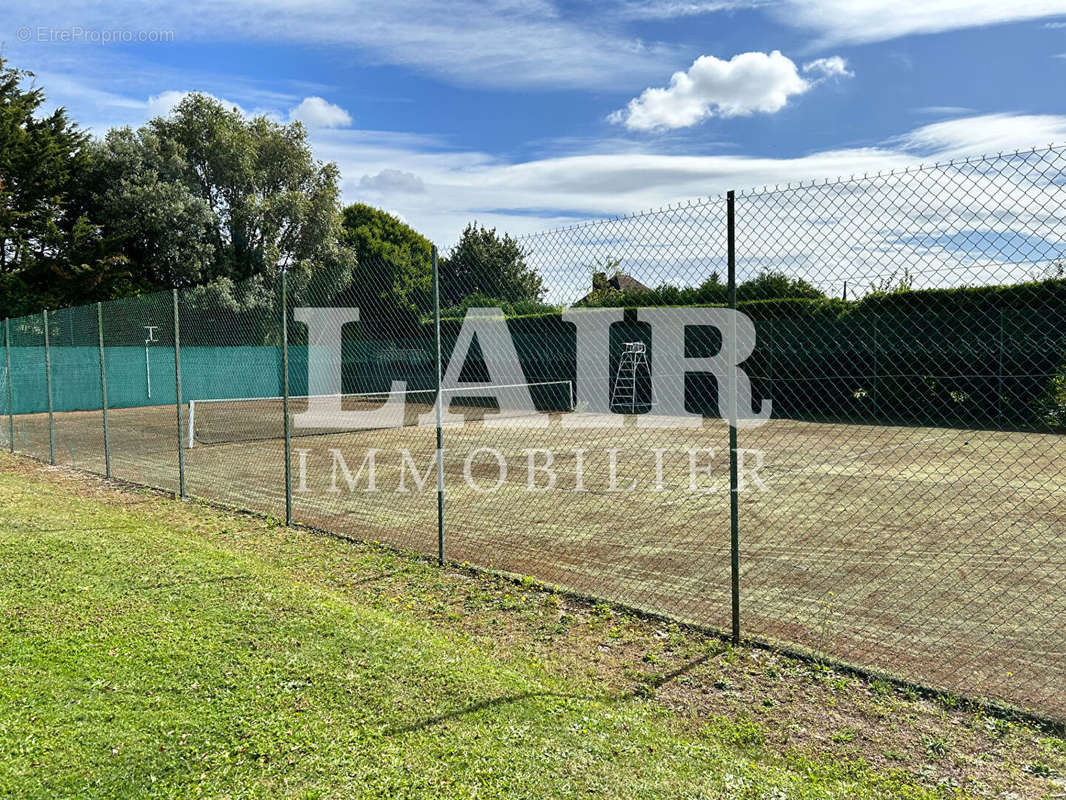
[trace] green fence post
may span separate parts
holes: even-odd
[[[101,400],[103,420],[105,467],[105,476],[111,479],[111,465],[109,435],[108,402],[103,320],[102,303],[97,302],[97,311],[99,352],[101,388]]]
[[[732,642],[738,645],[741,636],[740,615],[739,501],[738,458],[738,444],[737,428],[738,418],[737,391],[736,340],[736,310],[737,306],[736,289],[735,238],[735,194],[731,189],[727,194],[727,251],[728,273],[728,305],[733,311],[730,345],[731,355],[730,378],[728,387],[731,418],[729,422],[730,470],[731,590],[732,622]]]
[[[1001,428],[1004,424],[1004,328],[1004,310],[1001,306],[999,313],[998,354],[998,381],[997,414],[998,422]]]
[[[284,425],[284,466],[285,488],[285,519],[286,525],[291,525],[293,520],[292,482],[291,461],[291,430],[289,400],[290,396],[289,373],[287,290],[287,270],[283,269],[281,274],[282,334],[282,381]]]
[[[442,357],[440,311],[440,285],[437,247],[433,245],[432,251],[433,286],[434,290],[434,318],[435,326],[437,387],[436,418],[437,485],[438,549],[438,562],[442,567],[445,562],[444,470],[443,459],[442,413],[444,400],[442,394]]]
[[[52,379],[50,349],[49,316],[48,309],[43,310],[44,332],[45,360],[48,417],[49,425],[49,433],[50,463],[55,466],[55,446]]]
[[[771,399],[774,395],[774,352],[775,332],[774,319],[768,319],[768,337],[769,341],[768,345],[769,355],[769,384]]]
[[[11,353],[11,346],[10,319],[5,317],[5,341],[7,376],[7,386],[9,413],[8,416],[9,438],[9,452],[15,453],[14,432],[14,406],[13,379]]]
[[[877,315],[875,311],[872,318],[872,337],[873,359],[873,373],[872,382],[873,390],[872,403],[874,422],[878,422],[879,401],[878,358]]]
[[[184,434],[181,375],[180,346],[180,328],[178,298],[178,289],[172,289],[173,309],[174,363],[175,367],[177,427],[177,437],[179,468],[179,495],[182,499],[187,498],[184,453]]]

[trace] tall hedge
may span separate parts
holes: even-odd
[[[912,291],[873,295],[858,301],[798,298],[742,302],[737,305],[757,326],[757,349],[741,366],[752,379],[754,399],[772,398],[775,417],[846,420],[869,423],[998,428],[1062,429],[1066,416],[1066,279],[1005,286]],[[528,381],[575,380],[575,330],[555,312],[507,318]],[[432,325],[408,342],[363,341],[346,364],[346,387],[385,388],[389,376],[406,375],[422,386],[432,386]],[[636,308],[625,308],[623,321],[612,326],[610,372],[616,371],[623,342],[641,340],[654,347],[649,325],[638,322]],[[712,377],[694,375],[687,378],[686,403],[690,410],[717,415],[717,388]],[[686,335],[687,355],[713,355],[722,344],[715,330],[695,328]],[[461,325],[461,318],[441,322],[446,357]],[[464,377],[484,380],[483,367],[475,351]],[[381,356],[389,347],[405,352],[403,364],[394,364]],[[412,352],[424,352],[424,358],[412,358]]]

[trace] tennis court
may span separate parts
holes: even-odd
[[[1063,438],[1052,434],[841,424],[774,419],[760,428],[738,432],[749,472],[740,500],[742,616],[748,634],[820,652],[937,687],[1066,716],[1066,653],[1051,643],[1066,641],[1066,598],[1056,589],[1066,566],[1066,481]],[[700,428],[635,429],[636,417],[626,417],[624,427],[562,425],[573,413],[553,414],[547,427],[493,428],[477,420],[444,429],[448,559],[539,578],[573,590],[727,630],[730,622],[729,574],[728,427],[720,420],[704,420]],[[293,441],[295,520],[328,530],[436,554],[437,522],[434,429],[410,425],[394,429],[296,436]],[[284,447],[274,406],[266,403],[232,408],[234,431],[262,429],[271,436],[185,448],[187,490],[194,496],[281,516],[284,512]],[[112,473],[121,479],[176,490],[178,427],[173,405],[110,410]],[[56,413],[56,461],[103,473],[100,411]],[[16,416],[16,447],[48,457],[47,414]],[[553,487],[547,470],[535,469],[530,486],[529,449],[538,468],[552,452]],[[365,458],[375,448],[373,492]]]
[[[111,474],[177,492],[181,460],[188,494],[284,518],[290,502],[295,521],[436,556],[442,528],[447,559],[534,577],[570,590],[732,632],[734,563],[739,574],[739,633],[971,697],[1000,701],[1066,721],[1066,296],[1061,241],[1066,151],[1050,148],[882,175],[737,193],[623,217],[599,219],[520,237],[507,264],[461,248],[419,256],[418,280],[376,286],[378,276],[407,276],[414,263],[388,253],[359,262],[350,277],[282,271],[229,285],[189,287],[22,317],[5,323],[6,408],[13,413],[14,450],[105,473],[103,412],[71,410],[108,408]],[[432,410],[436,387],[487,383],[528,387],[537,409],[551,415],[547,427],[495,427],[492,404],[460,403],[467,425],[443,424],[445,511],[438,524],[435,427],[415,424]],[[292,495],[286,499],[285,396],[296,428],[311,396],[345,392],[340,410],[373,410],[400,381],[410,388],[394,426],[355,431],[349,422],[296,431],[291,445]],[[718,401],[730,398],[723,360],[738,364],[750,381],[751,397],[734,394],[738,404],[771,402],[774,417],[761,427],[737,430],[738,514],[732,516],[730,433]],[[987,197],[1006,191],[1017,206],[1011,227],[963,237]],[[498,276],[524,275],[521,291],[496,294]],[[520,423],[525,410],[516,398],[501,398]],[[683,413],[701,414],[696,429],[675,424]],[[670,424],[656,429],[637,421],[658,416]]]

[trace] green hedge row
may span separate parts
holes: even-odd
[[[1066,279],[1014,285],[874,294],[854,302],[831,299],[781,299],[744,302],[737,305],[757,326],[757,348],[742,366],[752,379],[755,399],[772,398],[775,416],[810,419],[847,419],[869,423],[1058,428],[1066,415]],[[346,385],[384,387],[389,376],[398,375],[423,386],[432,386],[432,326],[427,324],[412,339],[361,342],[346,360]],[[528,381],[574,380],[575,339],[573,326],[563,322],[558,312],[507,318]],[[623,321],[611,327],[612,375],[616,369],[623,342],[641,340],[654,347],[650,327],[637,321],[637,308],[626,308]],[[686,403],[690,410],[717,415],[717,387],[711,377],[689,376]],[[712,329],[695,328],[685,337],[688,356],[711,355],[720,348],[720,336]],[[446,356],[461,325],[458,318],[441,321]],[[486,379],[482,363],[474,352],[463,378]],[[381,356],[387,346],[406,353],[402,363]]]

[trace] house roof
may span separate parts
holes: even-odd
[[[622,292],[637,290],[649,290],[651,289],[628,274],[616,273],[609,278],[603,273],[595,273],[593,277],[593,284],[592,291],[577,301],[574,305],[580,305],[591,299],[596,292],[604,288],[610,288]]]
[[[619,273],[607,280],[607,284],[620,291],[637,290],[648,290],[649,288],[631,276],[626,274]]]

